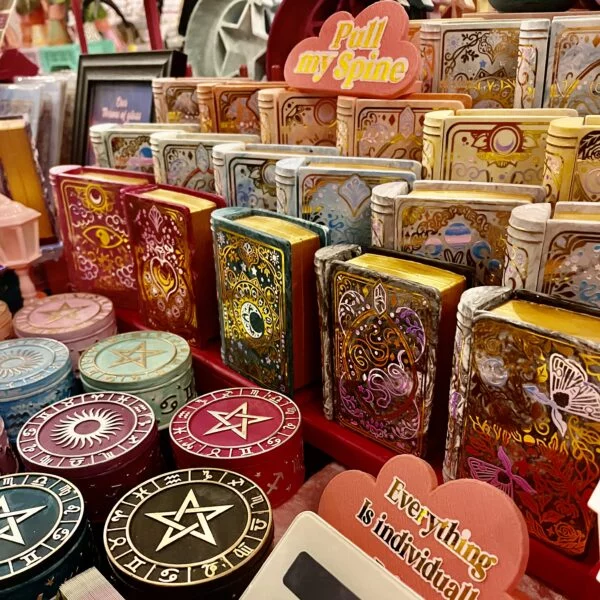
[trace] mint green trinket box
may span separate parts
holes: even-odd
[[[195,390],[190,346],[184,338],[171,333],[156,331],[142,331],[121,334],[104,339],[91,347],[81,356],[79,364],[81,381],[85,392],[97,392],[101,391],[124,392],[137,396],[147,401],[152,407],[160,429],[167,428],[173,414],[196,395]]]

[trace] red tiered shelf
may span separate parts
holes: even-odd
[[[312,386],[299,391],[293,398],[302,411],[304,439],[307,443],[325,453],[347,468],[358,469],[375,475],[394,453],[386,448],[325,418],[322,411],[321,389],[317,386]],[[527,573],[565,595],[571,600],[600,600],[600,583],[595,579],[600,567],[597,544],[584,561],[568,557],[530,537],[530,554]],[[225,366],[221,358],[219,342],[215,342],[206,349],[192,348],[197,390],[199,394],[230,387],[251,386],[256,385]],[[145,329],[136,313],[118,309],[117,316],[120,331],[127,331]],[[441,465],[433,465],[441,482]]]

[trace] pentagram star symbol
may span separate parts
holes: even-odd
[[[156,548],[157,552],[188,534],[212,545],[216,545],[215,539],[208,522],[232,508],[234,505],[226,505],[201,507],[193,490],[190,490],[177,511],[169,511],[153,513],[146,513],[146,516],[168,526],[167,530]],[[181,524],[182,517],[189,514],[194,515],[198,518],[189,527]]]
[[[117,361],[116,361],[110,365],[111,368],[131,363],[143,368],[147,368],[147,357],[156,356],[164,353],[164,350],[151,350],[147,349],[145,340],[134,347],[126,350],[110,350],[110,352],[118,357]]]
[[[229,413],[222,411],[207,411],[220,422],[204,433],[209,435],[230,430],[235,433],[240,437],[245,440],[247,439],[248,427],[249,425],[273,419],[271,417],[261,416],[248,414],[248,403],[245,402]],[[241,419],[237,424],[231,422],[232,417]]]
[[[266,52],[266,42],[268,35],[265,26],[264,10],[259,7],[253,2],[246,2],[237,22],[229,22],[223,20],[219,32],[225,51],[223,61],[220,69],[223,76],[232,76],[238,72],[240,65],[244,64],[248,66],[250,77],[254,76],[257,64]]]
[[[46,507],[44,506],[38,506],[26,509],[11,511],[5,496],[0,496],[0,519],[6,519],[7,524],[0,528],[0,539],[22,545],[26,544],[19,529],[18,524],[28,519]]]
[[[41,314],[48,315],[47,324],[50,324],[63,319],[75,319],[80,311],[86,307],[76,307],[72,306],[67,302],[63,302],[61,306],[55,309],[51,310],[43,311],[39,311]]]

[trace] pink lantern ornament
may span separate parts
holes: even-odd
[[[21,294],[25,305],[30,304],[36,297],[36,290],[30,277],[29,272],[30,265],[41,256],[39,241],[39,223],[40,213],[18,202],[13,201],[0,194],[0,264],[15,271],[19,278]]]

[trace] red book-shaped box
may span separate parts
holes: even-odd
[[[210,217],[213,210],[226,206],[221,196],[164,185],[147,185],[134,188],[127,188],[123,192],[136,266],[136,276],[139,292],[139,310],[145,324],[149,327],[178,334],[196,346],[202,346],[218,334],[217,298]]]
[[[119,170],[68,165],[51,168],[50,174],[64,247],[64,254],[70,281],[75,291],[96,293],[109,297],[117,306],[125,308],[136,308],[138,294],[134,259],[123,205],[120,193],[124,187],[153,183],[154,178],[150,175]]]

